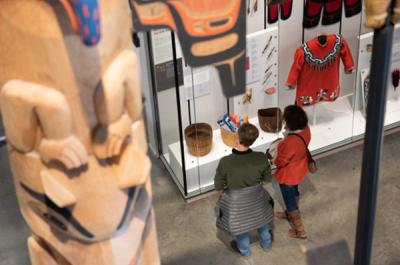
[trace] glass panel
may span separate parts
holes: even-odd
[[[352,138],[353,112],[353,96],[356,77],[356,73],[345,74],[343,60],[349,61],[349,58],[342,57],[339,49],[337,59],[333,58],[331,61],[322,62],[312,59],[312,53],[317,59],[325,58],[328,49],[322,47],[332,47],[330,51],[334,51],[335,36],[332,34],[341,34],[341,38],[345,40],[355,63],[357,62],[358,36],[360,30],[361,16],[359,15],[349,18],[343,17],[341,23],[337,23],[327,26],[319,26],[307,29],[301,27],[303,20],[302,9],[294,7],[291,19],[279,22],[280,47],[279,60],[280,72],[279,81],[280,86],[279,95],[279,105],[282,109],[286,106],[295,102],[303,106],[308,115],[312,138],[309,149],[316,154],[350,142]],[[300,71],[291,71],[291,64],[296,61],[295,55],[296,51],[304,55],[304,62]],[[311,53],[301,53],[302,41],[309,43]],[[290,82],[297,83],[296,90],[288,90],[286,83],[291,76]],[[316,36],[327,35],[327,46],[319,44],[323,39],[318,40]],[[337,66],[339,70],[339,80],[333,78]],[[323,86],[317,88],[316,80],[323,81]],[[339,81],[340,90],[334,85]],[[293,5],[302,5],[295,1]],[[303,82],[300,86],[298,81]]]
[[[261,135],[252,148],[258,151],[265,151],[273,140],[282,135],[260,125],[260,119],[279,128],[280,120],[271,108],[283,108],[296,102],[296,89],[289,90],[286,85],[296,50],[300,48],[303,42],[315,40],[317,36],[339,34],[345,39],[354,62],[355,70],[350,74],[345,74],[343,57],[333,63],[339,67],[339,81],[331,80],[332,73],[323,74],[327,67],[336,68],[331,64],[316,64],[315,75],[309,79],[319,78],[326,81],[326,87],[317,88],[307,88],[311,95],[304,94],[303,105],[309,117],[312,134],[310,150],[317,154],[354,141],[362,137],[365,129],[365,85],[370,61],[372,33],[361,25],[363,18],[361,14],[347,18],[343,12],[341,22],[326,26],[319,25],[309,29],[303,29],[303,3],[299,1],[293,1],[291,10],[290,19],[278,19],[272,22],[254,7],[247,9],[247,22],[246,94],[227,99],[223,95],[219,77],[214,67],[190,68],[183,57],[178,38],[175,37],[176,46],[179,88],[175,88],[175,80],[173,64],[171,36],[169,30],[160,30],[152,32],[152,47],[154,66],[155,84],[157,91],[159,123],[162,146],[162,154],[182,189],[186,180],[189,197],[213,189],[213,179],[218,162],[221,157],[230,153],[232,149],[227,140],[230,134],[225,130],[222,136],[220,126],[216,121],[225,115],[235,115],[239,117],[248,117],[250,122],[259,127]],[[212,128],[212,147],[203,154],[198,154],[189,148],[199,148],[202,142],[203,127],[193,127],[193,147],[185,139],[185,129],[190,125],[204,123]],[[395,89],[390,81],[391,88],[389,92],[387,114],[385,125],[389,127],[396,126],[400,119],[399,111],[400,89]],[[320,103],[307,105],[307,96],[312,96],[313,101],[323,99]],[[393,70],[400,68],[400,59],[394,58]],[[340,90],[334,90],[334,82],[340,83]],[[328,39],[333,48],[335,39]],[[273,118],[267,117],[272,110]],[[270,109],[264,112],[258,112],[262,109]],[[393,78],[398,73],[394,71]],[[394,50],[399,52],[395,45]]]
[[[213,181],[216,169],[220,159],[224,156],[230,154],[232,149],[236,144],[236,133],[221,128],[217,121],[225,115],[231,116],[232,120],[236,119],[231,115],[248,119],[260,128],[260,137],[251,148],[264,152],[269,144],[277,137],[276,133],[264,132],[258,124],[257,114],[259,109],[277,107],[277,73],[278,65],[277,61],[278,51],[278,34],[277,27],[272,29],[264,30],[264,18],[262,9],[254,6],[249,15],[252,17],[251,24],[248,24],[248,47],[247,52],[248,56],[247,85],[248,93],[228,99],[223,94],[220,79],[214,67],[190,68],[183,61],[184,85],[180,87],[180,102],[182,126],[194,131],[190,134],[186,134],[194,139],[186,139],[184,146],[184,153],[186,169],[186,176],[189,197],[213,189]],[[210,136],[204,135],[211,129],[212,133],[212,141],[210,146]],[[269,124],[278,123],[276,119],[272,119]],[[189,149],[195,149],[196,145],[199,153]],[[268,94],[263,91],[269,87]],[[272,127],[279,127],[276,124]]]
[[[251,148],[256,151],[264,152],[277,137],[278,132],[281,127],[281,116],[278,107],[278,75],[279,63],[278,59],[279,49],[279,38],[278,27],[276,26],[249,33],[247,36],[246,51],[247,68],[246,69],[246,93],[235,97],[231,100],[232,104],[231,112],[240,116],[249,116],[249,122],[258,127],[260,135]]]
[[[218,74],[214,67],[208,67],[194,68],[186,67],[184,71],[185,73],[185,85],[182,94],[186,96],[181,100],[182,109],[186,109],[189,115],[182,115],[184,127],[191,128],[193,132],[191,141],[194,141],[197,149],[193,151],[193,142],[191,148],[191,152],[185,152],[185,160],[187,162],[186,173],[188,184],[188,191],[189,195],[206,192],[214,188],[214,176],[220,158],[226,154],[228,148],[222,142],[219,131],[219,127],[217,123],[218,117],[227,112],[227,101],[223,93]],[[185,151],[191,146],[186,138]]]
[[[161,155],[175,181],[183,193],[184,191],[184,175],[180,141],[182,136],[179,129],[179,118],[180,114],[178,109],[177,96],[177,92],[175,84],[175,78],[172,41],[171,35],[171,31],[167,29],[154,30],[150,34],[151,38],[150,47],[152,53],[152,57],[154,78],[154,87],[157,101],[160,139]],[[177,56],[179,79],[179,83],[183,85],[182,68],[182,56],[179,52]]]
[[[357,72],[356,89],[354,102],[354,106],[355,112],[354,112],[353,135],[354,140],[360,139],[364,137],[366,122],[366,110],[368,94],[369,82],[369,71],[371,60],[372,52],[373,32],[369,32],[359,36],[359,44],[358,57]]]
[[[359,54],[358,63],[357,94],[356,92],[355,106],[356,112],[355,111],[353,134],[356,139],[362,138],[365,132],[366,118],[366,112],[369,84],[369,73],[372,53],[373,41],[373,31],[360,36]],[[388,83],[388,90],[385,123],[385,129],[388,129],[396,127],[400,125],[400,91],[399,87],[400,71],[400,25],[396,25],[394,35],[392,55],[391,68]]]
[[[229,99],[224,96],[217,71],[212,67],[191,68],[184,65],[184,85],[181,89],[181,103],[183,127],[191,128],[194,132],[192,141],[195,141],[201,154],[191,154],[188,149],[191,143],[185,142],[185,155],[186,173],[189,195],[193,195],[213,189],[214,177],[220,159],[224,156],[231,154],[232,148],[236,146],[237,133],[226,125],[221,126],[218,122],[223,117],[230,117],[224,121],[238,122],[240,126],[240,120],[247,120],[259,128],[260,136],[251,147],[253,150],[265,152],[271,142],[277,138],[276,128],[280,128],[281,120],[277,118],[278,94],[278,45],[278,27],[264,28],[264,19],[263,14],[260,10],[252,10],[248,16],[252,17],[251,24],[248,24],[247,49],[246,93]],[[258,115],[259,109],[269,109],[263,115],[262,119],[266,125],[260,127]],[[208,132],[212,128],[212,143],[210,147]],[[192,127],[195,123],[199,127]]]
[[[398,23],[395,28],[392,52],[392,57],[391,66],[388,84],[388,91],[385,122],[385,125],[387,129],[395,127],[400,125],[400,89],[399,85],[400,77],[400,26]]]

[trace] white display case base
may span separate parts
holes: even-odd
[[[186,143],[184,141],[184,151],[186,174],[188,196],[192,196],[197,194],[206,192],[214,188],[214,177],[220,159],[225,156],[231,154],[232,149],[224,144],[221,137],[219,129],[213,131],[213,145],[210,153],[202,157],[196,157],[190,154],[187,149]],[[180,142],[172,143],[168,148],[170,161],[170,165],[177,181],[179,181],[180,185],[184,186],[183,177],[183,169]],[[276,139],[277,139],[277,134],[273,133],[267,133],[261,130],[258,124],[258,118],[254,118],[249,121],[259,128],[260,135],[256,142],[250,147],[255,151],[265,152],[270,143]]]
[[[326,149],[331,149],[332,145],[336,145],[342,143],[346,143],[347,141],[351,141],[352,136],[353,114],[353,109],[351,103],[351,96],[347,96],[338,99],[333,102],[321,102],[315,105],[315,120],[310,124],[311,134],[311,142],[309,148],[313,153],[318,153],[323,151]],[[309,119],[313,119],[313,107],[304,107],[308,115]]]
[[[400,120],[400,99],[396,97],[393,97],[387,101],[385,118],[385,122],[384,123],[385,129],[389,129],[394,127],[399,126]],[[354,128],[354,137],[360,138],[361,137],[365,134],[366,120],[364,115],[362,111],[358,111],[355,113]]]

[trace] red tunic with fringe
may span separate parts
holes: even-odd
[[[340,59],[342,59],[346,72],[351,72],[354,68],[354,62],[348,45],[344,38],[340,35],[336,35],[332,34],[327,36],[326,44],[322,45],[318,42],[318,38],[315,38],[306,43],[296,51],[294,60],[288,77],[287,84],[293,87],[297,85],[296,96],[296,101],[299,106],[305,106],[314,104],[323,101],[332,101],[336,100],[340,92],[340,84],[339,73]]]

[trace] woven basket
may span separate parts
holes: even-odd
[[[186,143],[187,147],[188,147],[189,153],[195,156],[202,156],[206,155],[211,151],[212,145],[213,132],[211,126],[205,123],[195,123],[197,124],[192,124],[186,127],[184,131]]]
[[[282,130],[282,111],[278,108],[268,108],[266,109],[259,109],[258,112],[258,118],[259,124],[262,130],[269,133],[276,133]]]
[[[221,128],[221,137],[225,145],[226,145],[232,148],[235,148],[237,144],[238,134],[237,132],[232,132],[227,130],[223,128]]]

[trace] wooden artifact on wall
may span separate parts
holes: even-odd
[[[99,265],[160,264],[151,202],[150,161],[146,154],[147,149],[142,115],[139,66],[136,55],[132,50],[131,33],[131,19],[127,0],[72,1],[4,0],[0,2],[0,106],[8,142],[9,155],[17,196],[22,213],[32,232],[28,245],[32,265],[54,264],[71,265],[95,264]]]
[[[189,65],[195,67],[207,65],[214,65],[218,71],[224,92],[227,97],[243,94],[245,91],[245,73],[246,1],[234,0],[221,0],[217,1],[213,0],[182,0],[184,1],[170,0],[165,1],[157,0],[144,1],[142,0],[129,0],[133,15],[133,23],[136,30],[147,30],[167,27],[177,32],[180,41],[184,56]]]

